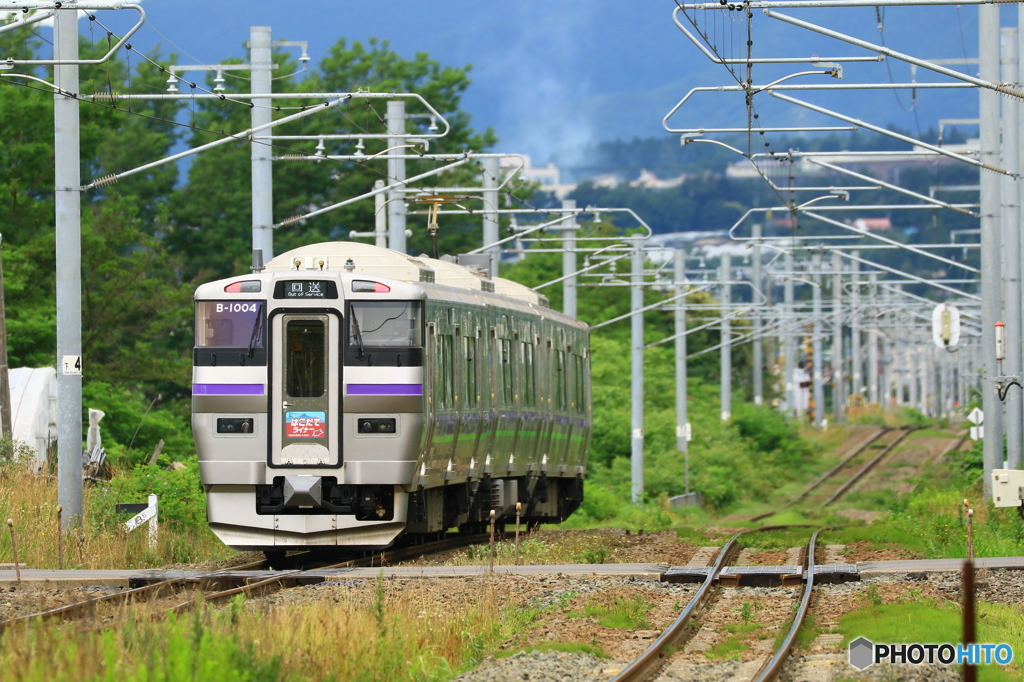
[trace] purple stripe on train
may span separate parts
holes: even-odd
[[[265,385],[261,384],[193,384],[193,395],[265,395]]]
[[[351,383],[347,385],[347,395],[397,395],[418,396],[423,394],[423,384],[353,384]]]

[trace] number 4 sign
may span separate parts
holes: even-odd
[[[80,355],[64,355],[62,363],[62,373],[65,375],[82,375],[82,360]]]

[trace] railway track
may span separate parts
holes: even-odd
[[[809,485],[798,495],[777,509],[752,517],[750,521],[760,521],[802,502],[813,508],[822,509],[833,504],[843,497],[858,483],[866,477],[906,438],[917,429],[898,429],[884,428],[845,457],[831,469],[823,473]]]
[[[63,606],[0,621],[0,632],[16,625],[38,619],[77,620],[95,614],[99,609],[112,610],[142,603],[152,603],[171,594],[192,588],[191,597],[168,608],[166,613],[182,613],[190,610],[200,603],[218,603],[239,594],[250,596],[271,592],[289,586],[290,580],[308,568],[310,564],[316,563],[318,568],[343,568],[382,565],[489,541],[489,534],[463,535],[459,534],[432,542],[403,547],[331,564],[323,565],[323,554],[304,552],[285,558],[295,569],[278,571],[272,576],[231,588],[207,590],[221,586],[226,580],[237,581],[231,574],[267,569],[271,563],[265,559],[216,570],[199,576],[171,578],[121,592],[82,600]],[[495,539],[504,539],[505,534],[498,534]]]
[[[704,627],[698,622],[698,618],[712,608],[712,603],[720,596],[722,572],[738,553],[740,537],[752,533],[793,528],[793,526],[775,526],[743,531],[732,536],[720,550],[701,586],[681,613],[643,653],[613,678],[613,682],[643,682],[657,679],[661,670],[671,662],[671,657],[689,640]],[[814,583],[814,556],[818,531],[814,531],[806,548],[806,564],[804,586],[801,592],[800,600],[786,634],[771,655],[767,656],[751,678],[756,682],[770,682],[778,677],[799,631],[809,606]]]

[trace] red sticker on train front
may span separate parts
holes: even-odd
[[[290,411],[286,413],[285,426],[285,438],[323,438],[326,433],[326,413],[321,411]]]

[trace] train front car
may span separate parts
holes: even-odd
[[[277,256],[262,273],[213,282],[197,288],[193,388],[193,428],[211,528],[225,544],[238,549],[276,552],[292,548],[383,548],[404,532],[435,535],[454,525],[478,526],[492,507],[508,518],[516,501],[523,501],[526,521],[558,521],[579,505],[590,429],[589,378],[585,326],[539,305],[541,298],[521,285],[486,277],[452,264],[350,242],[311,245]]]

